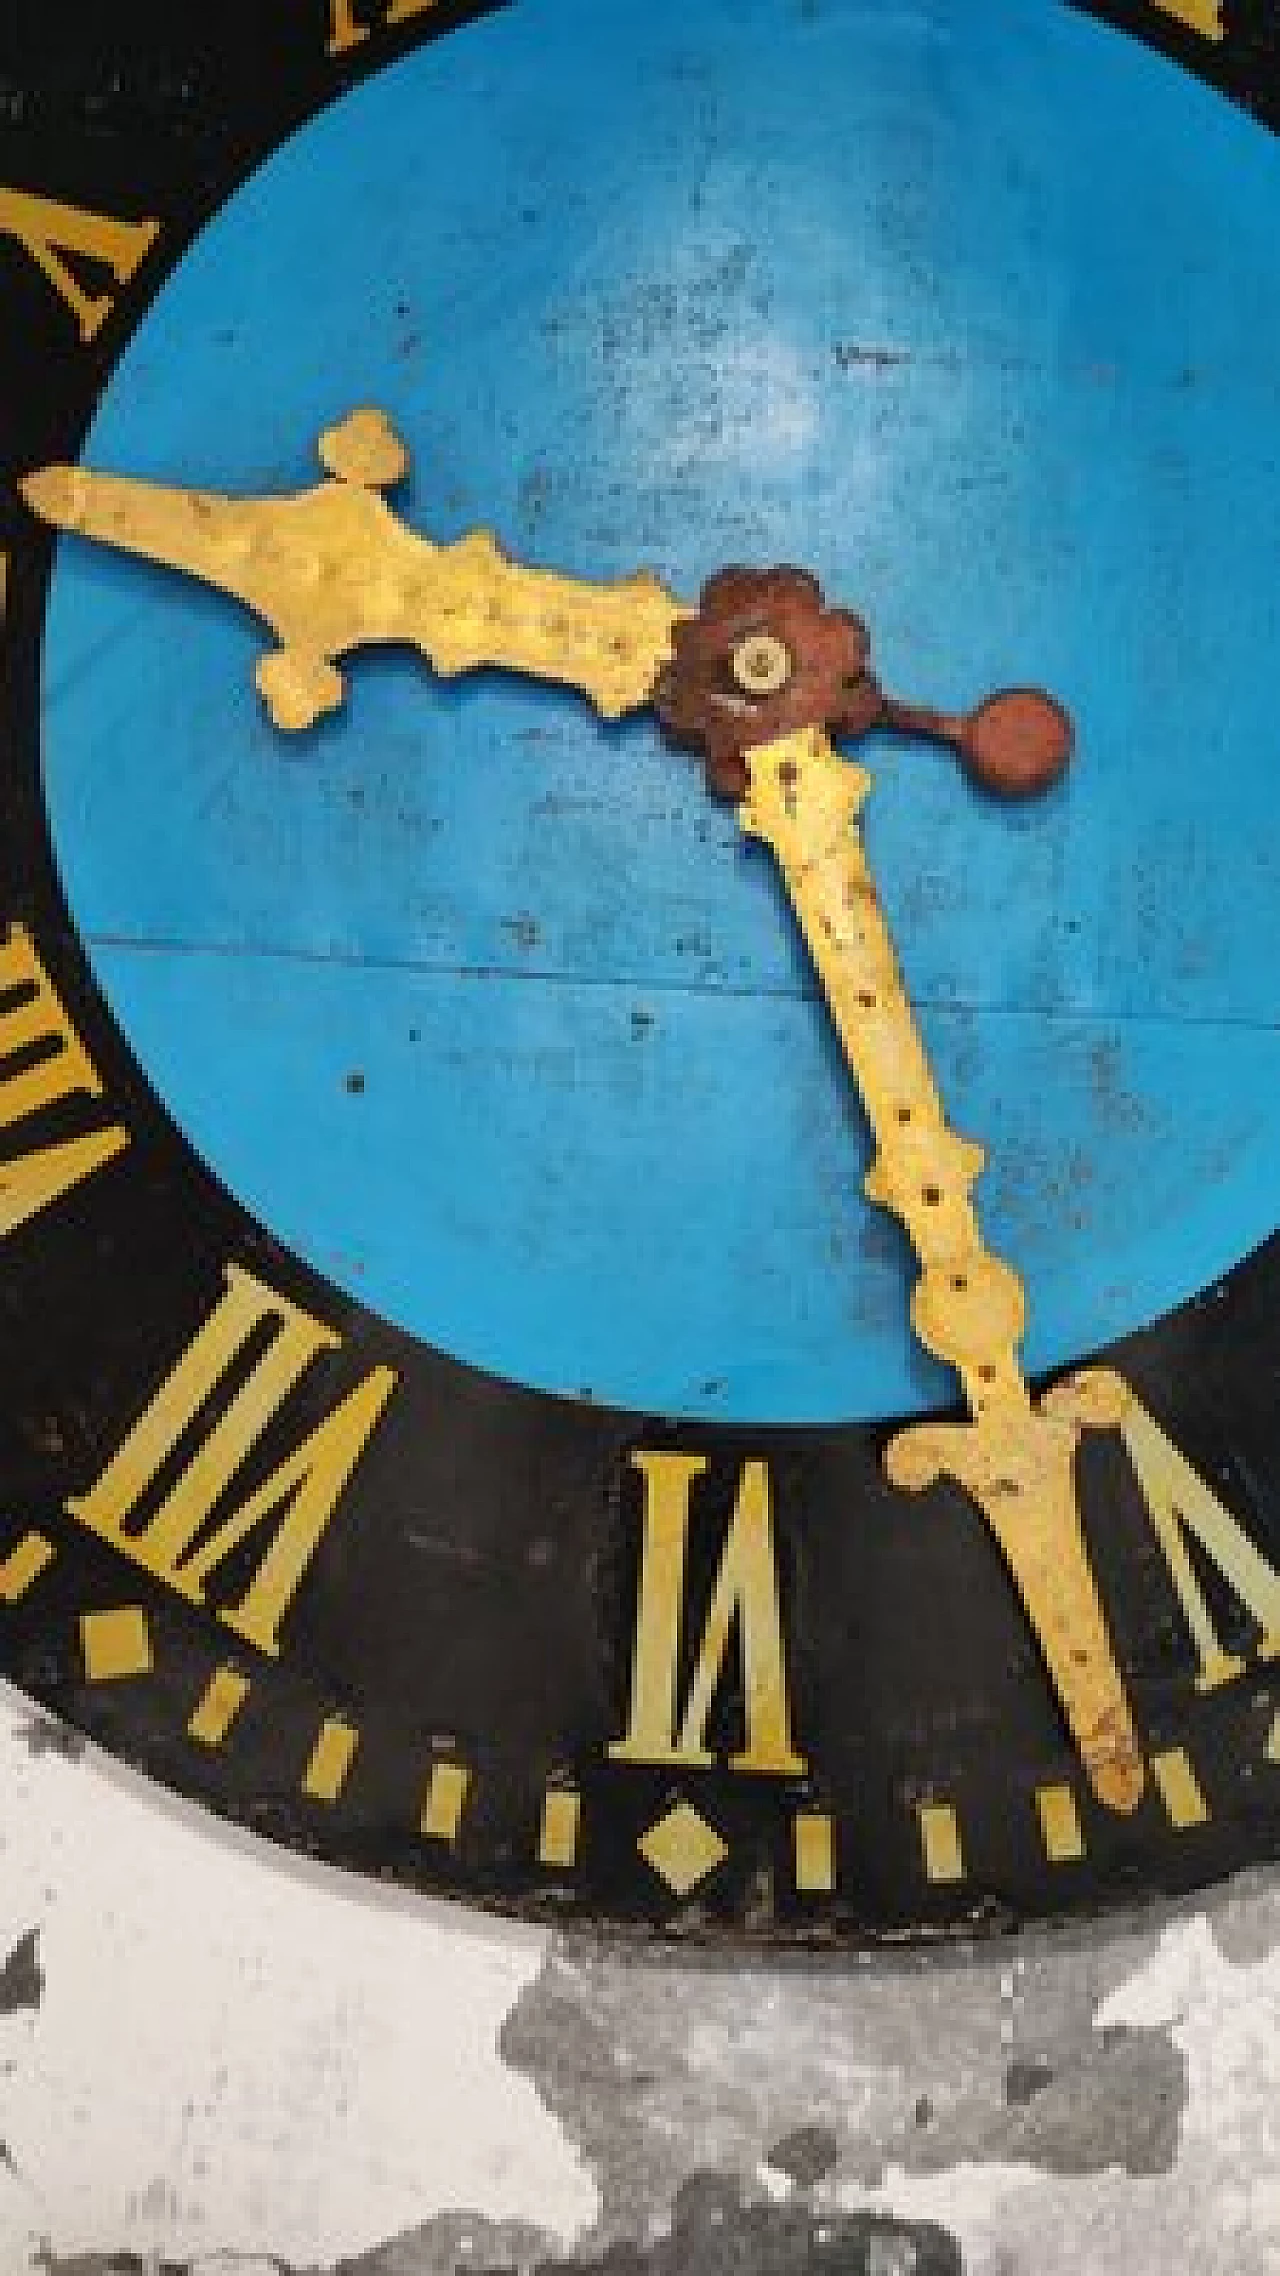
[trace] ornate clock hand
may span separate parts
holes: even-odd
[[[363,408],[320,436],[319,456],[329,478],[306,492],[263,499],[235,499],[59,465],[33,473],[19,485],[30,509],[51,525],[201,579],[249,607],[273,629],[281,645],[258,665],[257,684],[277,728],[304,731],[343,701],[344,684],[333,660],[367,644],[415,645],[441,676],[493,666],[577,688],[608,719],[654,702],[673,737],[706,748],[716,787],[741,790],[741,723],[753,720],[760,740],[789,726],[822,721],[838,733],[857,735],[874,725],[950,744],[987,786],[1019,795],[1053,778],[1070,754],[1070,724],[1061,708],[1033,690],[999,694],[962,719],[888,699],[867,669],[868,638],[859,618],[828,611],[826,646],[796,663],[788,636],[799,653],[820,591],[802,572],[725,572],[705,589],[701,618],[645,572],[611,585],[588,583],[510,561],[485,531],[439,546],[400,523],[378,496],[408,472],[408,453],[381,412]],[[727,658],[713,645],[709,685],[699,631],[712,599],[743,604],[747,613]],[[759,628],[761,594],[782,632]],[[683,629],[680,673],[669,673],[678,627]]]
[[[247,605],[271,626],[281,646],[258,665],[257,684],[277,728],[304,731],[341,704],[345,686],[333,660],[361,646],[387,642],[417,647],[442,676],[492,665],[576,687],[609,719],[646,705],[682,609],[655,578],[643,574],[608,587],[588,584],[510,562],[485,532],[442,546],[416,535],[394,516],[377,493],[406,474],[408,455],[381,413],[363,409],[320,437],[319,454],[330,479],[294,496],[239,500],[62,467],[45,468],[20,485],[29,507],[51,524],[200,578]]]
[[[1131,1810],[1143,1792],[1144,1768],[1086,1552],[1075,1495],[1074,1456],[1087,1417],[1081,1403],[1052,1398],[1034,1409],[1017,1357],[1026,1317],[1023,1284],[984,1244],[970,1196],[985,1154],[948,1127],[856,827],[872,779],[863,767],[836,758],[826,730],[854,738],[873,725],[926,734],[950,745],[988,788],[1023,796],[1053,781],[1070,759],[1071,723],[1063,708],[1037,690],[1007,690],[960,719],[889,702],[869,677],[867,632],[858,617],[824,608],[819,585],[802,572],[728,570],[709,581],[697,616],[678,622],[656,701],[670,733],[703,753],[713,787],[739,800],[739,820],[774,853],[877,1142],[866,1193],[901,1219],[924,1268],[912,1299],[912,1323],[922,1343],[960,1376],[972,1420],[960,1426],[925,1426],[902,1433],[886,1450],[892,1482],[913,1491],[952,1477],[981,1509],[1010,1567],[1092,1786],[1109,1808]]]
[[[1083,1540],[1074,1484],[1074,1459],[1082,1425],[1061,1402],[1034,1409],[1017,1357],[1025,1322],[1023,1283],[984,1244],[970,1195],[985,1153],[948,1127],[857,831],[857,818],[872,781],[865,768],[837,759],[822,730],[801,730],[746,753],[749,782],[739,813],[742,826],[769,845],[779,865],[878,1146],[865,1191],[902,1221],[924,1268],[912,1298],[911,1321],[922,1343],[960,1376],[972,1419],[967,1425],[918,1427],[901,1433],[887,1448],[886,1467],[894,1484],[919,1491],[946,1475],[958,1482],[982,1511],[1011,1569],[1093,1789],[1114,1810],[1132,1809],[1144,1789],[1142,1762]]]
[[[648,576],[602,588],[519,566],[483,534],[440,547],[407,531],[375,494],[405,473],[407,454],[380,414],[363,410],[322,436],[320,454],[331,479],[293,498],[238,501],[53,467],[22,485],[28,504],[54,524],[200,577],[257,611],[282,643],[258,668],[258,685],[278,727],[302,730],[341,702],[344,685],[333,659],[367,642],[415,644],[440,673],[497,665],[577,688],[609,718],[652,702],[672,739],[703,752],[713,787],[740,802],[740,820],[774,852],[874,1130],[878,1151],[866,1190],[901,1218],[925,1267],[911,1303],[915,1333],[961,1376],[972,1420],[905,1431],[887,1450],[889,1477],[913,1490],[951,1476],[982,1510],[1008,1562],[1095,1793],[1112,1809],[1132,1809],[1143,1792],[1143,1765],[1086,1554],[1075,1497],[1073,1461],[1082,1423],[1068,1401],[1033,1406],[1017,1357],[1026,1311],[1021,1281],[984,1247],[969,1193],[986,1157],[947,1125],[854,824],[871,778],[834,757],[827,733],[855,738],[878,726],[947,743],[987,788],[1022,796],[1054,780],[1071,755],[1070,719],[1039,690],[1005,690],[962,719],[893,702],[869,673],[867,628],[851,613],[824,610],[819,586],[797,570],[721,572],[691,611]]]

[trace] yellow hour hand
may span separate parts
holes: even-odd
[[[886,1469],[893,1484],[917,1492],[949,1477],[981,1512],[1008,1566],[1090,1783],[1106,1806],[1123,1812],[1137,1805],[1145,1783],[1141,1753],[1087,1552],[1074,1475],[1079,1438],[1093,1417],[1061,1396],[1035,1403],[1018,1359],[1027,1310],[1020,1277],[985,1243],[972,1191],[986,1160],[982,1149],[957,1133],[947,1120],[866,860],[858,824],[872,779],[862,767],[839,760],[821,730],[802,730],[747,750],[747,783],[738,815],[744,828],[768,845],[778,865],[871,1127],[876,1153],[864,1190],[901,1221],[921,1266],[911,1301],[911,1325],[928,1351],[955,1371],[964,1392],[968,1421],[909,1427],[886,1448]]]
[[[533,675],[580,691],[605,717],[616,718],[649,702],[683,608],[653,576],[596,585],[515,564],[484,531],[441,546],[412,532],[379,496],[407,473],[408,455],[381,412],[362,409],[323,434],[318,447],[327,478],[303,493],[260,499],[239,499],[55,466],[28,477],[21,487],[29,507],[53,525],[198,578],[251,608],[273,631],[279,646],[258,665],[257,684],[277,728],[303,731],[341,704],[345,687],[336,660],[370,643],[416,646],[437,672],[448,675],[488,666]]]

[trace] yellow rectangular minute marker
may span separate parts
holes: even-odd
[[[955,1811],[949,1804],[920,1804],[918,1814],[926,1874],[931,1883],[942,1884],[960,1882],[964,1877],[964,1861],[959,1826]]]
[[[1187,1754],[1180,1748],[1153,1756],[1151,1763],[1152,1773],[1171,1824],[1177,1832],[1198,1828],[1209,1820],[1209,1809]]]
[[[189,1720],[187,1727],[190,1738],[208,1746],[217,1746],[223,1741],[250,1688],[248,1680],[232,1668],[224,1667],[215,1672]]]
[[[420,1821],[421,1832],[424,1836],[450,1843],[456,1840],[471,1776],[465,1765],[450,1761],[438,1761],[433,1768]]]
[[[568,1870],[576,1864],[580,1826],[581,1798],[576,1791],[564,1789],[549,1789],[545,1796],[539,1845],[539,1862],[544,1866]]]
[[[1036,1803],[1046,1855],[1051,1863],[1063,1864],[1080,1861],[1086,1852],[1074,1795],[1067,1785],[1058,1784],[1037,1788]]]
[[[336,1718],[325,1721],[319,1732],[304,1776],[303,1792],[310,1799],[331,1803],[338,1800],[358,1744],[358,1733],[348,1724]]]
[[[827,1814],[801,1813],[794,1819],[795,1880],[798,1893],[816,1895],[833,1893],[836,1885],[835,1837],[833,1821]]]
[[[52,1561],[55,1553],[52,1545],[42,1535],[33,1532],[26,1535],[0,1563],[0,1602],[16,1603],[34,1584]]]

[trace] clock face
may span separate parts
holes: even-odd
[[[41,100],[0,183],[6,680],[0,1022],[2,1665],[13,1680],[170,1785],[280,1840],[361,1870],[515,1909],[800,1941],[934,1936],[1196,1884],[1275,1853],[1280,1793],[1280,1448],[1274,1409],[1280,1253],[1273,653],[1279,562],[1280,181],[1274,64],[1212,6],[1071,9],[1050,0],[870,1],[515,0],[497,10],[322,0],[275,26],[126,9],[119,86],[90,132],[66,89],[97,70],[90,10],[21,61]],[[992,794],[1014,718],[1052,737],[1033,798]],[[641,659],[624,701],[591,679],[622,655]],[[839,650],[836,693],[789,705]]]

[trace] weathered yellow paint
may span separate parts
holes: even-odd
[[[70,1513],[111,1545],[192,1603],[202,1604],[210,1577],[253,1531],[272,1524],[263,1553],[240,1604],[218,1614],[229,1627],[269,1655],[279,1652],[279,1629],[396,1382],[391,1370],[375,1368],[245,1500],[204,1531],[267,1427],[317,1355],[338,1347],[337,1335],[247,1272],[228,1267],[225,1293],[89,1492],[66,1503]],[[184,1465],[144,1528],[127,1530],[139,1504],[253,1339],[269,1324],[274,1338]]]
[[[1130,1811],[1144,1789],[1142,1758],[1084,1542],[1076,1496],[1075,1457],[1080,1429],[1073,1418],[1033,1406],[1017,1355],[1025,1321],[1025,1292],[1016,1274],[985,1247],[970,1196],[984,1153],[949,1128],[856,827],[871,781],[865,768],[838,759],[824,731],[806,728],[748,752],[749,787],[739,815],[743,828],[769,846],[778,864],[874,1133],[877,1151],[865,1190],[903,1222],[924,1268],[912,1298],[912,1323],[926,1349],[956,1369],[973,1419],[965,1425],[913,1427],[891,1442],[885,1464],[893,1484],[919,1492],[945,1476],[959,1483],[983,1514],[1007,1562],[1092,1786],[1107,1807]]]
[[[1038,1788],[1036,1795],[1036,1803],[1046,1855],[1052,1864],[1065,1864],[1081,1861],[1085,1854],[1084,1840],[1074,1796],[1068,1785],[1056,1784]]]
[[[210,1747],[219,1746],[225,1738],[250,1691],[250,1681],[233,1668],[224,1667],[217,1670],[210,1680],[187,1724],[188,1735],[197,1742]]]
[[[1185,1749],[1174,1749],[1153,1756],[1151,1765],[1153,1778],[1171,1824],[1177,1832],[1192,1830],[1208,1822],[1209,1808]]]
[[[422,1835],[451,1845],[456,1841],[470,1784],[470,1772],[461,1762],[441,1760],[433,1766],[420,1818],[420,1828]]]
[[[83,1616],[80,1623],[83,1660],[87,1679],[92,1682],[130,1678],[151,1673],[153,1663],[149,1626],[145,1613],[135,1606],[93,1613]]]
[[[341,1718],[329,1718],[323,1723],[315,1741],[303,1778],[303,1792],[307,1798],[328,1804],[335,1802],[341,1794],[359,1743],[359,1733]]]
[[[39,1532],[29,1532],[17,1543],[0,1564],[0,1602],[11,1603],[19,1601],[37,1582],[53,1561],[55,1554],[53,1545]]]
[[[76,1096],[99,1099],[104,1088],[55,990],[28,932],[21,924],[13,924],[0,942],[0,1130],[11,1131],[31,1118]],[[123,1152],[130,1140],[120,1125],[109,1125],[64,1141],[39,1145],[0,1161],[0,1237],[10,1234]],[[32,1064],[28,1055],[38,1047],[43,1054]]]
[[[0,233],[14,238],[39,267],[77,321],[82,342],[89,343],[97,334],[115,306],[112,293],[87,293],[68,261],[69,255],[109,271],[118,288],[130,283],[161,233],[158,219],[129,222],[0,185]]]
[[[1151,0],[1158,12],[1179,22],[1204,37],[1214,41],[1221,41],[1226,36],[1220,0]]]
[[[709,1766],[717,1759],[706,1743],[706,1728],[735,1625],[739,1639],[744,1683],[745,1746],[729,1759],[733,1769],[787,1775],[805,1771],[792,1740],[768,1475],[763,1462],[745,1463],[682,1717],[677,1696],[693,1482],[707,1469],[704,1457],[640,1451],[632,1460],[645,1485],[643,1545],[627,1733],[608,1748],[614,1760],[658,1765]]]
[[[831,1894],[836,1886],[835,1828],[829,1815],[817,1813],[799,1813],[795,1818],[793,1828],[796,1889],[802,1894]]]
[[[552,1787],[545,1794],[539,1841],[539,1861],[543,1866],[564,1870],[571,1870],[576,1864],[580,1831],[581,1797],[575,1790]]]

